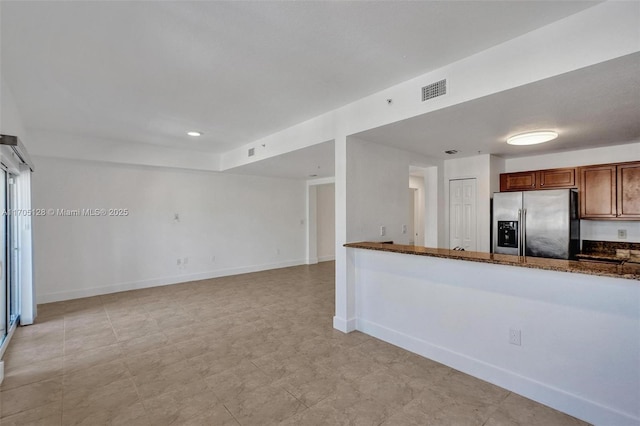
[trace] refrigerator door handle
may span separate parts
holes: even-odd
[[[517,255],[521,257],[522,239],[522,231],[523,227],[522,216],[522,209],[518,209],[518,221],[520,229],[519,228],[518,234],[518,238]]]
[[[522,213],[522,256],[526,258],[526,218],[527,210],[523,208]]]

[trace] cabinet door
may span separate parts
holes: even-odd
[[[616,165],[606,165],[602,166],[584,167],[580,168],[580,202],[581,218],[607,218],[616,217],[617,213],[616,184]]]
[[[574,188],[576,187],[576,183],[575,168],[563,168],[561,169],[557,169],[541,170],[539,173],[539,189],[551,189]]]
[[[506,173],[500,175],[500,191],[502,192],[515,191],[532,190],[536,189],[536,171],[528,171],[530,172]]]
[[[623,164],[617,166],[617,213],[619,218],[640,218],[640,162],[636,163]]]

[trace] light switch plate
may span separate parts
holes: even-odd
[[[521,330],[517,329],[510,329],[509,332],[509,343],[513,345],[520,346],[521,346]]]

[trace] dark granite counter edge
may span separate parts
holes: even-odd
[[[540,258],[532,257],[522,257],[479,252],[456,251],[447,249],[439,249],[405,245],[369,242],[344,243],[344,247],[364,249],[433,257],[477,262],[546,270],[602,276],[635,280],[640,280],[640,264],[612,264]]]

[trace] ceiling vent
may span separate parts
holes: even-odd
[[[423,102],[430,99],[446,94],[446,78],[437,82],[430,84],[426,86],[422,87],[422,100]]]
[[[255,148],[252,148],[248,149],[248,157],[251,157],[255,155]]]

